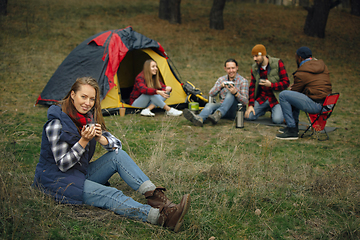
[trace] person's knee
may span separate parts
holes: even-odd
[[[119,157],[126,156],[127,158],[128,155],[125,151],[121,149],[118,149],[114,151],[113,150],[114,154],[115,154]]]
[[[114,162],[122,162],[128,159],[129,158],[130,158],[128,154],[123,150],[122,149],[118,149],[116,150],[111,152],[112,154],[112,159],[116,161]]]
[[[282,124],[284,121],[284,117],[282,116],[276,115],[278,116],[275,115],[273,116],[272,117],[272,122],[275,124]]]
[[[279,100],[282,101],[280,100],[284,100],[289,96],[291,96],[291,91],[289,90],[283,90],[285,91],[281,91],[279,95]]]
[[[273,122],[275,124],[280,124],[284,122],[284,118],[282,110],[279,104],[278,104],[274,106],[271,112],[272,123]]]
[[[214,107],[215,103],[206,103],[206,106],[205,104],[204,109],[213,109],[213,105]]]

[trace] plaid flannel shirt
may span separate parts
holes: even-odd
[[[238,101],[243,103],[245,106],[248,102],[249,96],[248,94],[249,90],[249,85],[247,80],[243,77],[237,73],[234,79],[234,85],[233,85],[237,90],[239,92],[239,96],[237,97],[236,97]],[[225,100],[226,94],[230,91],[226,88],[221,88],[221,84],[226,81],[230,81],[227,74],[224,76],[220,77],[216,82],[212,89],[210,90],[209,95],[214,97],[215,96],[219,93],[220,102],[222,103]]]
[[[167,86],[160,81],[161,87],[163,88],[159,89],[151,88],[147,87],[144,76],[143,71],[140,73],[139,73],[135,79],[135,81],[133,89],[130,95],[130,105],[142,94],[151,95],[155,95],[157,90],[165,90],[166,87]]]
[[[53,153],[55,161],[61,171],[65,172],[75,165],[80,159],[85,150],[78,142],[71,146],[66,142],[60,141],[60,134],[62,127],[62,125],[59,119],[54,119],[47,125],[45,129],[46,135],[51,145],[51,149]],[[103,131],[102,135],[107,138],[108,144],[102,146],[108,151],[112,151],[115,149],[121,149],[122,147],[121,141],[108,132],[107,131]]]
[[[252,70],[251,71],[251,80],[249,90],[249,106],[254,106],[255,100],[261,105],[262,104],[267,100],[269,100],[269,103],[271,108],[277,104],[278,104],[278,102],[272,91],[279,91],[286,90],[290,84],[288,76],[284,65],[282,61],[283,60],[279,60],[279,75],[280,79],[279,82],[273,83],[271,83],[271,87],[262,86],[260,85],[258,86],[260,94],[259,95],[257,99],[253,99],[255,98],[255,89],[256,79],[254,78]],[[263,79],[267,79],[268,65],[265,70],[262,68],[260,68],[260,78]]]

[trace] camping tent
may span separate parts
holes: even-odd
[[[134,108],[128,104],[129,97],[133,87],[135,78],[142,69],[144,62],[148,59],[152,59],[156,61],[161,75],[164,81],[165,85],[171,86],[173,90],[170,96],[165,102],[171,106],[184,106],[186,99],[186,95],[178,78],[173,69],[169,63],[169,59],[161,45],[157,42],[144,36],[136,32],[130,26],[124,29],[112,30],[99,33],[89,38],[77,46],[65,59],[58,68],[50,79],[37,100],[36,104],[51,105],[63,99],[75,81],[78,77],[89,76],[94,77],[98,81],[101,91],[102,106],[103,112],[111,112],[121,107]]]

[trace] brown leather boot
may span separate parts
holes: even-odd
[[[213,123],[211,124],[215,124],[221,119],[222,115],[220,111],[215,111],[214,113],[209,116],[208,115],[208,119]]]
[[[165,205],[164,205],[159,209],[160,215],[158,222],[159,225],[169,228],[175,232],[179,231],[184,219],[185,214],[186,214],[189,209],[190,205],[190,196],[189,194],[185,194],[182,199],[180,203],[180,204],[172,206],[172,207]]]
[[[164,205],[171,207],[175,206],[175,204],[173,203],[165,196],[164,191],[166,191],[166,189],[162,187],[158,187],[154,190],[152,191],[148,191],[143,195],[145,196],[147,200],[147,204],[154,208],[159,208],[163,206]]]

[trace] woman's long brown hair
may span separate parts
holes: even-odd
[[[95,98],[95,103],[93,107],[90,111],[92,111],[95,122],[101,124],[102,129],[106,131],[105,121],[104,121],[101,109],[100,100],[100,90],[99,86],[97,82],[94,78],[90,77],[80,77],[82,78],[78,78],[72,86],[71,89],[61,102],[59,104],[61,105],[62,111],[68,115],[74,122],[76,126],[78,126],[82,125],[75,120],[73,116],[76,116],[77,111],[73,103],[73,99],[71,97],[71,93],[73,92],[77,93],[83,85],[89,85],[95,89],[96,94]],[[79,131],[81,131],[82,130],[78,127]]]
[[[151,88],[160,89],[161,89],[160,78],[159,69],[156,74],[157,75],[152,75],[150,67],[152,61],[153,62],[157,63],[154,60],[150,59],[144,62],[143,73],[144,71],[144,76],[147,87]]]

